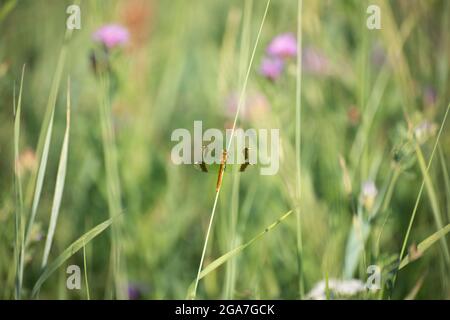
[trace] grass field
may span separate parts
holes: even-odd
[[[265,0],[128,0],[112,1],[0,0],[0,299],[318,299],[450,299],[450,119],[446,119],[450,106],[450,0],[341,0],[337,1]],[[217,170],[207,175],[186,164],[177,166],[172,160],[172,132],[179,127],[192,131],[196,119],[206,128],[279,129],[279,169],[276,175],[261,175],[258,164],[241,173],[231,166],[225,171],[220,189],[216,192]],[[80,29],[69,30],[65,25],[72,12],[65,12],[70,4],[80,5]],[[380,9],[381,29],[368,29],[369,5]],[[79,266],[79,289],[68,288],[74,274],[70,266]],[[369,290],[364,286],[379,279],[379,286]]]

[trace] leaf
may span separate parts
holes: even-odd
[[[436,232],[434,233],[423,241],[417,246],[417,250],[414,254],[414,256],[421,255],[427,250],[437,241],[444,238],[447,233],[450,232],[450,224],[447,224],[447,225]],[[408,254],[401,262],[399,268],[399,270],[403,268],[413,261],[418,259],[415,259]]]
[[[52,243],[60,208],[61,202],[64,186],[66,174],[68,153],[69,144],[70,122],[70,82],[68,79],[67,98],[67,122],[62,149],[61,152],[56,181],[54,196],[53,201],[49,227],[46,240],[45,245],[42,263],[43,268],[47,263]]]
[[[434,219],[438,230],[443,228],[442,216],[437,195],[430,176],[428,172],[430,165],[427,166],[421,150],[418,144],[416,142],[415,146],[419,164],[423,175],[425,186],[430,202]],[[449,267],[450,264],[450,252],[446,241],[443,238],[441,241],[443,254],[446,262]],[[433,150],[433,156],[436,149],[436,146]],[[432,159],[431,157],[430,164],[431,164]]]
[[[39,158],[39,164],[37,172],[35,171],[28,184],[26,196],[26,200],[27,206],[30,202],[32,197],[31,211],[25,236],[25,243],[28,243],[30,234],[35,220],[42,190],[47,163],[52,131],[53,127],[53,122],[57,96],[64,66],[67,54],[67,44],[65,43],[60,52],[56,67],[55,73],[53,79],[50,93],[48,99],[43,122],[39,135],[36,153]],[[67,31],[67,38],[69,38],[71,29]]]
[[[24,248],[24,228],[23,205],[23,200],[21,176],[19,165],[20,139],[21,109],[24,74],[25,70],[25,65],[23,65],[17,106],[17,110],[15,102],[15,89],[14,92],[14,167],[15,171],[14,178],[14,183],[16,200],[15,229],[15,245],[16,267],[16,280],[15,297],[20,299],[22,286],[23,277],[25,249]]]
[[[370,224],[366,221],[359,218],[355,216],[353,220],[352,228],[349,236],[347,241],[345,254],[344,269],[344,278],[348,279],[352,278],[353,274],[357,268],[359,260],[364,249],[364,245],[369,235],[370,231]]]
[[[28,224],[26,235],[26,242],[28,242],[31,231],[36,215],[42,189],[46,168],[48,157],[49,149],[51,140],[51,136],[53,125],[54,111],[53,109],[51,116],[49,124],[46,130],[45,140],[42,155],[40,159],[39,164],[36,181],[35,191],[33,196],[33,200],[30,218]]]
[[[405,235],[400,253],[400,258],[401,260],[405,252],[408,241],[409,235],[411,231],[417,211],[418,207],[421,197],[425,184],[425,180],[426,176],[425,175],[423,180],[418,194],[415,203],[413,211],[411,215],[409,223],[408,228]],[[428,171],[432,163],[434,156],[436,150],[439,143],[439,140],[443,130],[448,114],[450,110],[450,102],[448,105],[437,136],[429,159],[428,164],[425,171],[428,175]],[[421,155],[420,148],[415,148],[420,152],[416,152],[419,157],[420,153]],[[448,255],[448,249],[444,254]],[[423,170],[421,164],[421,170]],[[432,213],[435,213],[434,209]],[[447,247],[446,243],[444,247]],[[436,215],[435,220],[436,222]],[[446,261],[447,264],[447,258]]]
[[[440,145],[438,148],[440,161],[442,169],[443,178],[444,182],[446,199],[447,205],[447,215],[449,221],[450,219],[450,179],[449,172],[447,168],[446,160],[443,153],[442,148]]]
[[[59,256],[51,263],[46,266],[43,270],[40,276],[33,287],[32,294],[34,298],[39,291],[43,283],[49,278],[51,274],[55,271],[67,260],[74,254],[102,232],[111,225],[115,218],[111,218],[93,228],[89,231],[79,238],[63,251],[63,253]]]
[[[290,215],[294,211],[290,210],[266,228],[256,236],[246,243],[241,245],[226,253],[212,262],[205,268],[200,272],[198,279],[201,279],[207,275],[238,254],[256,241],[264,235],[269,232]],[[195,298],[194,289],[195,283],[195,279],[189,287],[188,292],[188,298]]]

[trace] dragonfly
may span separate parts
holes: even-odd
[[[221,159],[218,170],[218,175],[216,185],[216,192],[219,191],[222,183],[223,175],[227,165],[228,152],[223,149]],[[202,158],[201,162],[196,162],[195,165],[199,170],[205,173],[209,173],[209,169],[215,165],[209,165],[205,163],[204,158],[204,154],[207,149],[203,146],[202,154]],[[243,151],[244,155],[244,163],[240,164],[239,172],[244,172],[250,164],[249,157],[249,148],[245,147]]]

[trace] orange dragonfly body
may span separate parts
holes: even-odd
[[[219,168],[218,177],[216,185],[216,191],[217,193],[220,189],[222,183],[223,175],[226,166],[227,156],[227,151],[225,150],[223,150],[221,162]]]

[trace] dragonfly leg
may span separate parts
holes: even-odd
[[[250,148],[246,147],[244,149],[244,157],[245,161],[242,165],[241,163],[240,170],[238,171],[243,172],[244,172],[250,163],[249,162],[249,149]]]

